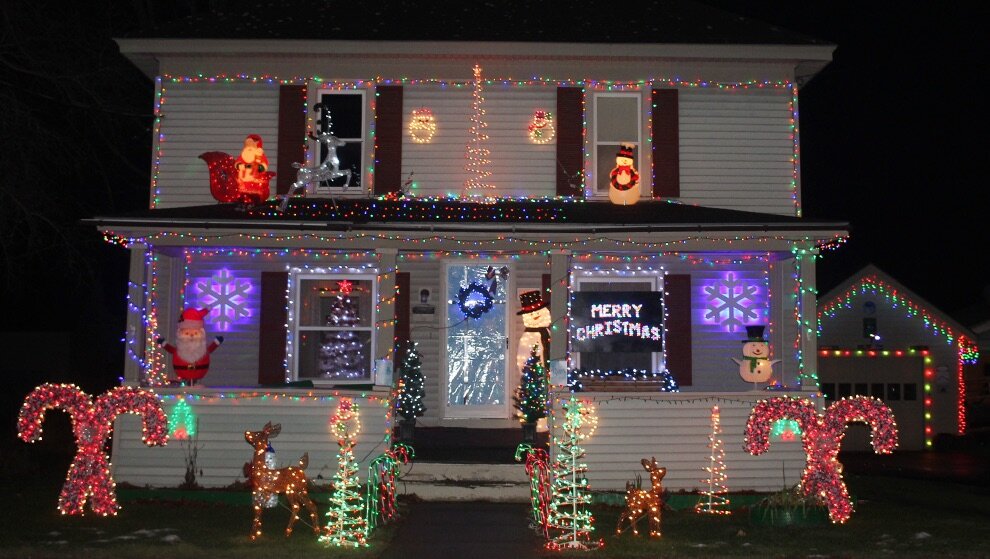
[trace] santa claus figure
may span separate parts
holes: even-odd
[[[223,337],[217,336],[208,344],[206,340],[206,333],[204,323],[205,316],[209,314],[209,309],[200,309],[188,308],[182,312],[180,320],[177,326],[177,338],[176,345],[167,344],[164,338],[157,338],[157,344],[172,355],[174,371],[179,378],[192,386],[207,374],[210,362],[210,354],[218,348],[223,342]]]
[[[522,371],[533,350],[534,345],[537,349],[537,355],[546,371],[548,363],[551,317],[550,310],[537,289],[520,293],[521,310],[516,314],[521,315],[525,328],[525,332],[521,335],[517,349],[517,364],[518,370]]]
[[[639,175],[634,166],[633,145],[622,144],[616,156],[616,166],[610,173],[610,180],[609,199],[613,204],[622,205],[633,205],[640,199],[640,190]]]

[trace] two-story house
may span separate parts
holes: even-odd
[[[655,455],[669,470],[665,483],[674,489],[695,487],[708,453],[709,411],[720,405],[733,489],[780,488],[782,466],[788,483],[796,483],[804,458],[799,444],[782,444],[760,458],[741,451],[742,426],[753,403],[766,396],[767,382],[755,385],[739,375],[748,326],[762,326],[782,391],[817,398],[815,260],[820,250],[838,245],[847,235],[847,223],[802,219],[798,89],[830,61],[833,46],[688,1],[649,6],[628,32],[610,31],[610,17],[594,17],[577,7],[543,35],[528,32],[540,17],[516,29],[509,15],[467,5],[446,20],[401,13],[366,15],[367,30],[340,13],[314,14],[265,4],[190,19],[152,36],[117,39],[122,52],[156,82],[153,166],[148,210],[92,218],[100,233],[131,253],[125,383],[156,386],[170,410],[181,403],[197,420],[204,485],[225,485],[237,479],[249,453],[241,434],[270,420],[282,422],[279,454],[310,453],[311,468],[335,461],[327,423],[337,397],[351,394],[360,403],[363,428],[356,456],[367,456],[388,443],[394,340],[412,339],[422,352],[427,394],[421,426],[513,427],[512,392],[518,383],[524,292],[539,291],[551,312],[548,358],[551,369],[586,380],[583,396],[597,405],[600,429],[587,443],[589,478],[596,489],[622,489],[643,456]],[[260,204],[216,203],[203,153],[223,150],[236,158],[249,135],[259,136],[274,177],[270,199]],[[207,307],[206,330],[226,338],[197,386],[178,386],[158,337],[173,339],[182,309]],[[114,441],[115,477],[138,484],[171,485],[181,481],[184,467],[180,448],[149,450],[122,428]],[[351,176],[292,189],[297,164],[316,167],[329,152],[312,137],[328,130],[339,140],[334,153]],[[637,172],[639,196],[609,197],[620,154]],[[681,391],[664,393],[642,380],[670,374]]]

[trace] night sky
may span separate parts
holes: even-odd
[[[837,44],[833,63],[800,91],[803,207],[805,217],[851,222],[852,240],[819,260],[819,289],[823,294],[871,261],[939,308],[950,313],[980,302],[987,280],[977,271],[990,267],[982,221],[986,205],[975,201],[985,184],[976,176],[983,146],[970,132],[985,121],[980,54],[976,46],[980,20],[954,3],[762,3],[710,0],[709,4]],[[123,350],[116,345],[123,329],[126,251],[104,245],[93,228],[77,225],[80,218],[146,208],[150,166],[153,84],[120,57],[110,39],[136,29],[135,3],[96,1],[93,6],[71,6],[47,14],[39,3],[14,0],[0,7],[6,32],[0,64],[0,168],[4,168],[2,196],[3,258],[0,290],[5,311],[18,320],[5,322],[25,330],[75,331],[92,340],[95,325],[110,346],[100,350],[91,367],[118,369]],[[39,219],[32,224],[17,217],[22,203]],[[54,223],[54,234],[43,222]]]

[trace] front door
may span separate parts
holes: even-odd
[[[498,275],[486,277],[489,267],[498,268],[504,264],[486,260],[485,264],[450,262],[445,267],[447,305],[445,337],[446,384],[445,389],[445,417],[464,417],[509,418],[509,405],[506,379],[508,326],[506,293],[511,293],[510,286]]]

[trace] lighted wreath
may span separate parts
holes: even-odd
[[[494,299],[489,289],[483,285],[478,283],[472,283],[468,286],[460,289],[458,293],[456,303],[463,314],[468,317],[477,319],[492,309],[494,305]]]

